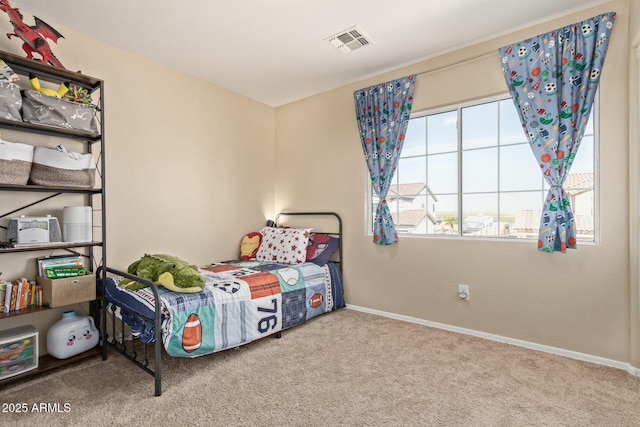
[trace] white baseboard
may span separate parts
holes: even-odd
[[[640,377],[640,369],[632,366],[628,363],[577,352],[516,339],[501,336],[440,323],[403,315],[347,304],[347,309],[368,313],[394,319],[458,333],[464,334],[534,350],[562,356],[578,360],[615,368],[623,370],[635,376]]]

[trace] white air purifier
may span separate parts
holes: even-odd
[[[63,238],[65,242],[92,242],[92,210],[90,206],[68,206],[63,208]]]

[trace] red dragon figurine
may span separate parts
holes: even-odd
[[[59,32],[38,17],[34,16],[35,26],[29,26],[22,21],[23,17],[18,8],[11,7],[8,0],[0,0],[0,10],[6,12],[13,27],[15,32],[6,34],[8,38],[17,37],[24,41],[22,47],[26,54],[28,59],[34,59],[32,54],[36,53],[40,55],[40,61],[62,69],[66,69],[55,56],[52,51],[47,41],[47,38],[57,44],[58,38],[64,38]]]

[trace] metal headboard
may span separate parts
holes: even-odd
[[[275,225],[278,226],[280,217],[291,216],[330,216],[334,217],[337,223],[337,231],[325,230],[314,230],[314,232],[327,234],[339,238],[338,260],[337,262],[340,270],[341,276],[343,272],[343,250],[342,243],[343,239],[342,220],[339,214],[332,212],[322,212],[282,212],[276,215],[275,220]]]

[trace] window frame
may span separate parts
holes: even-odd
[[[462,153],[462,131],[461,118],[463,109],[470,107],[507,100],[512,100],[512,96],[506,91],[500,94],[467,100],[463,102],[429,108],[412,112],[410,119],[456,111],[457,119],[456,127],[457,139],[457,190],[456,194],[458,206],[457,234],[415,233],[398,232],[399,236],[405,238],[430,239],[456,239],[476,241],[492,241],[529,243],[537,241],[537,237],[525,238],[493,236],[480,236],[464,235],[462,231],[463,215],[462,199],[464,194],[462,190],[463,186]],[[600,245],[600,142],[599,90],[595,98],[591,113],[593,121],[593,168],[594,180],[593,189],[594,193],[593,210],[594,232],[592,241],[582,240],[578,241],[580,245],[590,245],[595,246]],[[369,178],[369,171],[365,168],[367,195],[365,199],[366,235],[373,236],[373,217],[375,208],[373,204],[374,194]],[[540,173],[540,177],[543,181],[544,197],[549,186]],[[499,144],[495,147],[514,146],[522,143],[513,143],[503,145]],[[517,191],[500,191],[498,187],[497,195]],[[394,174],[394,182],[397,182],[398,175]],[[540,209],[542,209],[543,200],[540,201]],[[498,151],[498,163],[500,157]],[[405,159],[411,157],[400,157]]]

